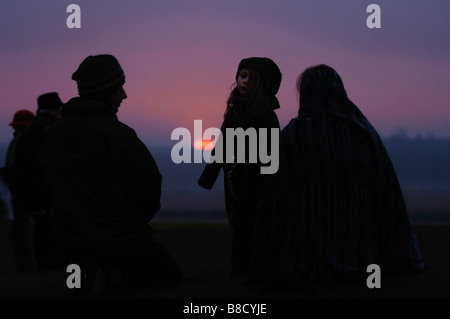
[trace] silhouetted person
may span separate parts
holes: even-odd
[[[53,270],[63,266],[58,264],[58,255],[55,251],[56,243],[52,224],[48,212],[51,206],[51,199],[43,179],[38,160],[39,148],[41,142],[45,134],[49,129],[60,117],[60,109],[63,104],[57,92],[49,92],[38,97],[37,102],[38,106],[35,117],[27,128],[22,132],[21,137],[17,145],[16,156],[16,167],[18,182],[18,186],[17,193],[19,193],[24,205],[33,212],[34,228],[34,244],[38,269],[41,271]]]
[[[326,65],[318,65],[306,69],[299,77],[297,83],[300,98],[298,115],[282,131],[280,137],[280,167],[276,174],[269,176],[259,212],[255,242],[253,277],[267,283],[294,286],[317,281],[330,282],[337,279],[350,280],[362,280],[367,278],[367,266],[374,263],[380,266],[382,275],[400,272],[418,271],[424,269],[417,241],[395,170],[388,154],[376,130],[347,95],[342,80],[334,69]]]
[[[1,167],[0,170],[0,224],[4,223],[5,222],[10,223],[13,219],[13,213],[12,198],[9,186],[5,181],[4,178],[4,167]]]
[[[33,240],[34,232],[34,228],[32,216],[32,212],[25,204],[27,199],[22,198],[20,190],[21,183],[18,177],[16,166],[16,156],[17,146],[21,138],[24,131],[34,118],[35,114],[28,110],[23,109],[18,111],[14,115],[13,120],[10,124],[14,129],[13,138],[8,147],[4,171],[4,180],[9,186],[12,198],[13,207],[12,234],[13,249],[17,268],[20,273],[30,272],[34,272],[37,266],[35,257]]]
[[[280,126],[275,110],[280,107],[276,95],[280,86],[282,75],[278,67],[271,59],[263,57],[250,57],[240,61],[235,77],[236,83],[228,98],[221,130],[223,139],[223,147],[224,163],[214,162],[207,164],[198,181],[199,186],[211,190],[222,168],[224,174],[225,204],[228,218],[233,230],[232,235],[232,254],[231,259],[232,275],[244,276],[248,274],[251,255],[251,248],[255,219],[263,178],[261,171],[262,164],[259,158],[259,135],[256,141],[251,141],[257,145],[256,149],[258,161],[252,164],[249,159],[249,140],[245,140],[245,158],[243,162],[238,162],[237,143],[243,143],[235,139],[233,158],[226,158],[226,128],[236,129],[241,128],[245,131],[250,128],[254,128],[258,135],[260,127],[267,130],[267,148],[270,152],[271,128],[279,130]],[[216,148],[211,154],[216,155]]]
[[[124,88],[125,76],[120,64],[114,56],[105,54],[86,57],[71,78],[77,82],[79,97],[74,97],[61,107],[62,118],[53,125],[46,135],[41,150],[41,165],[44,176],[52,196],[53,204],[51,211],[57,237],[73,262],[81,266],[81,270],[89,269],[89,265],[98,265],[106,273],[110,270],[120,274],[118,288],[126,290],[167,286],[174,285],[182,280],[182,273],[178,265],[165,249],[157,242],[149,223],[160,208],[161,185],[162,177],[152,155],[133,129],[119,121],[116,114],[123,100],[127,98]]]

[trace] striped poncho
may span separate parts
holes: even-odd
[[[383,273],[416,270],[421,270],[424,266],[395,170],[381,139],[374,128],[356,106],[347,97],[340,78],[334,79],[316,78],[314,93],[300,107],[298,117],[291,120],[280,134],[280,168],[276,174],[268,178],[264,196],[261,201],[254,245],[254,276],[265,279],[295,283],[306,278],[310,280],[317,276],[329,278],[335,275],[366,274],[367,265],[378,264]]]

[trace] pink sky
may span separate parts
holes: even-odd
[[[127,79],[125,86],[128,96],[118,113],[119,119],[133,127],[144,142],[150,145],[162,144],[171,145],[170,134],[177,126],[193,129],[194,119],[202,119],[204,128],[220,126],[225,105],[239,60],[251,56],[266,56],[274,60],[280,67],[283,77],[278,96],[282,107],[277,112],[282,127],[297,114],[298,102],[295,81],[301,71],[312,64],[325,63],[335,68],[342,77],[349,96],[360,108],[382,135],[389,135],[401,128],[406,128],[410,135],[418,134],[450,137],[450,81],[446,72],[450,69],[450,18],[450,1],[436,0],[426,4],[417,0],[376,1],[370,2],[355,0],[336,1],[332,0],[312,1],[238,0],[218,1],[203,0],[181,1],[72,1],[81,7],[81,29],[67,29],[66,22],[68,1],[3,1],[0,5],[0,93],[2,97],[0,112],[0,141],[9,141],[13,132],[8,125],[15,110],[25,108],[35,111],[38,94],[56,90],[64,102],[77,95],[76,84],[69,78],[86,55],[108,53],[116,56],[124,69]],[[366,25],[366,8],[372,2],[381,6],[381,29],[368,29]]]

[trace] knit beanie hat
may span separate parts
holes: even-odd
[[[100,54],[102,55],[89,56],[81,63],[76,72],[73,73],[72,77],[77,83],[79,95],[84,96],[104,91],[115,87],[119,87],[125,83],[125,75],[118,61],[114,56],[106,54]]]
[[[264,57],[252,57],[241,60],[238,67],[235,78],[237,82],[240,73],[242,69],[249,69],[254,70],[259,73],[265,85],[269,95],[273,100],[274,105],[272,109],[276,109],[280,107],[278,100],[275,96],[279,89],[281,83],[282,75],[278,67],[275,62],[268,58]]]
[[[37,100],[38,104],[38,111],[43,110],[55,110],[60,108],[63,104],[57,92],[51,92],[40,95]]]

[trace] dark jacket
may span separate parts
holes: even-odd
[[[17,145],[23,132],[25,129],[25,127],[21,127],[14,130],[13,137],[8,146],[6,155],[5,164],[2,168],[4,176],[4,180],[9,186],[11,192],[15,192],[16,182],[16,172],[15,165],[16,153]]]
[[[241,215],[252,215],[256,213],[256,209],[261,191],[262,181],[265,177],[261,174],[260,169],[263,164],[259,160],[259,142],[260,137],[258,134],[255,148],[258,153],[258,159],[256,163],[250,163],[248,156],[249,148],[249,140],[246,141],[245,154],[246,154],[245,163],[235,163],[231,162],[225,158],[227,141],[226,140],[226,129],[230,128],[234,129],[241,128],[245,131],[250,128],[254,128],[258,133],[260,128],[268,129],[267,142],[267,148],[269,153],[271,152],[270,145],[271,134],[270,133],[271,128],[280,128],[279,122],[276,113],[271,109],[265,110],[256,116],[250,112],[245,105],[238,105],[230,108],[227,113],[221,127],[221,132],[223,140],[223,144],[224,163],[213,162],[207,164],[198,181],[199,185],[207,190],[212,188],[221,170],[223,170],[224,176],[225,202],[227,214],[232,225],[236,216]],[[240,156],[237,152],[237,142],[235,141],[235,145],[234,156]],[[215,155],[215,149],[211,154]]]
[[[69,244],[88,245],[106,252],[127,252],[138,251],[152,240],[153,232],[148,224],[160,207],[161,185],[162,177],[151,154],[132,128],[118,121],[115,113],[104,103],[83,98],[73,98],[62,107],[62,117],[49,131],[43,143],[41,150],[40,162],[46,182],[52,195],[53,207],[51,211],[56,227],[56,232],[60,239]]]
[[[27,128],[22,133],[16,148],[15,159],[15,163],[17,179],[16,184],[16,196],[27,208],[33,211],[38,212],[46,210],[50,208],[51,202],[50,197],[42,176],[38,160],[40,144],[46,132],[54,122],[58,120],[59,116],[55,113],[47,110],[42,110],[37,112],[36,116]]]

